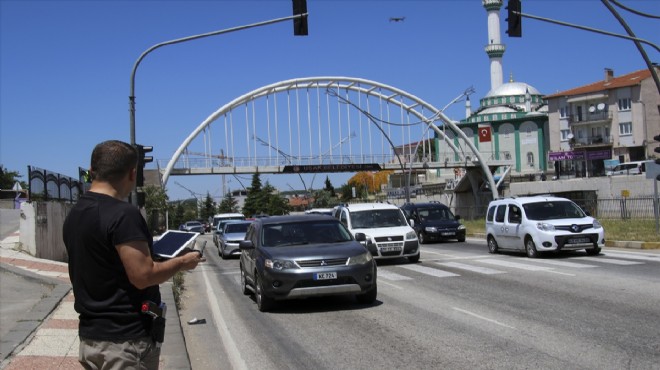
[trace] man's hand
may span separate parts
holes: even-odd
[[[183,265],[180,270],[189,270],[193,269],[201,262],[205,262],[206,260],[202,255],[201,251],[189,249],[190,250],[185,251],[176,258],[181,259]]]

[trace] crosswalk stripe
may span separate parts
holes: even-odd
[[[432,276],[437,277],[446,277],[461,276],[454,273],[449,272],[428,267],[417,265],[403,265],[398,267],[407,269],[413,271]]]
[[[602,257],[580,257],[581,260],[586,260],[604,263],[610,264],[621,265],[635,265],[644,264],[644,262],[629,261],[625,260],[617,259]]]
[[[506,273],[505,271],[497,270],[484,267],[470,265],[457,262],[448,262],[444,263],[437,263],[443,266],[456,268],[466,270],[483,274],[495,274]]]
[[[611,256],[619,258],[636,260],[651,261],[660,262],[660,255],[650,255],[640,254],[626,253],[607,251],[602,254],[606,256]]]
[[[377,274],[378,278],[384,278],[388,280],[394,281],[407,280],[412,280],[412,278],[389,271],[381,269],[378,269]]]
[[[557,260],[536,259],[532,261],[529,262],[537,263],[546,264],[563,267],[576,268],[591,268],[596,267],[598,266],[586,264],[574,262],[561,261]]]
[[[482,259],[476,261],[483,263],[491,264],[499,266],[508,267],[526,270],[533,271],[541,271],[550,270],[551,268],[549,267],[533,265],[524,264],[510,261],[506,261],[497,259]]]

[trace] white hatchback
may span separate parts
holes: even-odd
[[[489,253],[496,253],[500,250],[525,251],[528,257],[533,258],[538,257],[539,252],[585,249],[588,255],[598,255],[605,243],[605,236],[604,229],[598,221],[584,212],[581,207],[568,199],[549,196],[524,197],[499,199],[490,202],[486,218],[486,230]]]

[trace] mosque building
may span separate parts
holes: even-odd
[[[489,92],[479,100],[479,107],[472,112],[470,99],[466,100],[466,117],[458,123],[459,128],[472,140],[484,159],[502,161],[510,164],[509,175],[514,176],[539,176],[549,170],[546,155],[549,147],[548,128],[548,109],[542,93],[527,83],[514,81],[512,73],[507,83],[503,83],[503,74],[502,58],[506,49],[501,39],[500,24],[500,12],[503,0],[481,0],[487,12],[488,28],[488,43],[485,47],[485,51],[489,58],[491,87]],[[496,171],[501,174],[505,168],[501,168]]]

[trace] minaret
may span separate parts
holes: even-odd
[[[501,0],[482,0],[482,3],[488,14],[488,43],[485,48],[486,53],[490,59],[491,91],[495,89],[503,84],[503,78],[502,57],[505,51],[505,45],[501,44],[500,29],[500,11],[503,1]]]

